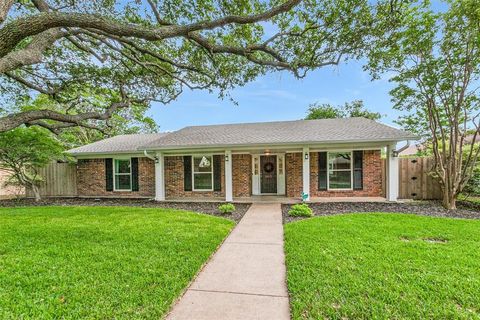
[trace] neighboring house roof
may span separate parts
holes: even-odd
[[[399,156],[408,156],[415,155],[419,152],[424,151],[428,146],[428,144],[424,143],[425,144],[421,144],[411,145],[406,149],[399,153]],[[470,144],[472,143],[474,139],[474,135],[472,134],[470,135],[465,136],[465,145]],[[476,135],[478,136],[475,139],[475,143],[480,143],[480,135]]]
[[[410,145],[404,150],[399,153],[399,156],[410,156],[415,155],[420,151],[422,150],[423,146],[421,145]]]
[[[148,150],[200,147],[225,146],[270,145],[318,143],[372,142],[389,141],[415,140],[417,137],[410,133],[364,118],[341,118],[337,119],[305,120],[273,122],[196,126],[186,127],[180,130],[173,132],[144,146]]]
[[[6,184],[9,180],[12,174],[11,172],[1,169],[0,170],[0,199],[6,199],[13,198],[16,196],[20,196],[25,194],[25,191],[23,187],[14,185],[6,185]]]
[[[468,143],[472,143],[474,139],[474,135],[472,134],[470,135],[469,135],[465,137],[465,141]],[[477,135],[475,139],[474,143],[480,143],[480,135]]]
[[[114,153],[121,153],[138,152],[140,147],[146,144],[148,144],[159,139],[160,138],[165,136],[169,133],[154,133],[150,134],[136,134],[120,135],[102,140],[83,146],[72,149],[68,151],[71,155],[84,154],[91,154]]]

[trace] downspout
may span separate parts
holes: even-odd
[[[407,149],[410,145],[410,140],[407,140],[407,144],[399,149],[398,150],[394,150],[393,152],[393,156],[398,157],[401,152]]]

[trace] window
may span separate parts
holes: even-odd
[[[193,156],[193,191],[213,191],[213,165],[212,156]]]
[[[329,184],[329,189],[352,189],[352,152],[333,152],[328,154]]]
[[[114,159],[114,186],[115,186],[114,190],[119,191],[131,191],[131,159]]]

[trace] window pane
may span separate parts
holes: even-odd
[[[207,174],[194,174],[194,189],[199,190],[211,190],[212,188],[212,174]]]
[[[210,156],[203,156],[199,157],[194,157],[194,172],[212,172],[212,157]]]
[[[329,172],[329,188],[332,189],[347,189],[351,188],[351,171],[332,171],[334,172]]]
[[[115,189],[118,190],[130,190],[131,188],[131,182],[130,175],[116,175],[115,178]]]
[[[130,160],[128,159],[116,159],[115,162],[115,173],[130,173]]]
[[[350,169],[351,167],[351,154],[349,153],[329,153],[329,166],[330,170],[343,169]]]

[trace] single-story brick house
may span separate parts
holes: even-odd
[[[396,201],[398,194],[398,164],[396,146],[397,142],[415,139],[414,135],[365,118],[340,119],[308,120],[200,126],[192,126],[170,133],[122,135],[73,149],[69,151],[77,160],[77,187],[79,196],[102,197],[152,197],[159,201],[174,199],[211,198],[229,201],[259,195],[273,195],[293,198],[338,197],[382,197],[382,168],[381,151],[386,149],[386,199]]]

